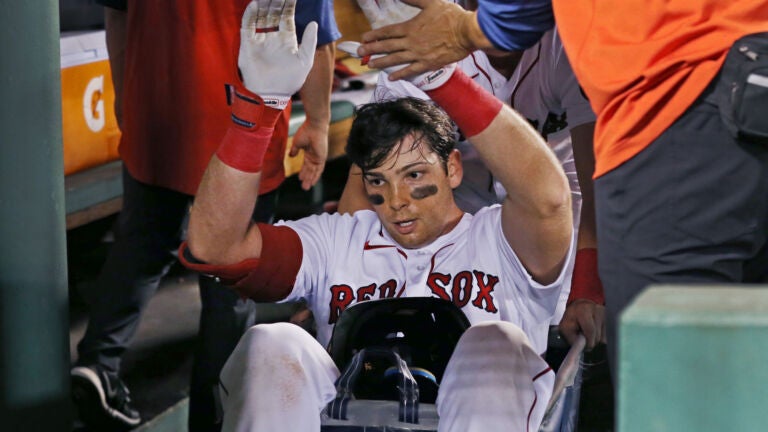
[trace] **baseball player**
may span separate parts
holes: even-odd
[[[188,240],[180,249],[181,261],[191,268],[217,277],[241,294],[260,302],[306,299],[318,322],[317,341],[297,326],[285,323],[254,326],[245,334],[220,374],[225,430],[271,431],[275,430],[320,431],[320,411],[335,395],[334,381],[340,374],[324,347],[340,314],[353,303],[391,297],[420,296],[445,298],[461,308],[472,324],[459,341],[441,382],[437,402],[441,431],[531,430],[537,428],[550,395],[554,375],[540,355],[546,348],[548,326],[557,306],[564,275],[564,265],[572,252],[572,220],[569,184],[559,163],[529,122],[475,84],[453,64],[412,81],[446,112],[429,102],[412,98],[369,104],[359,109],[351,130],[346,153],[361,168],[367,196],[374,208],[351,215],[326,214],[270,225],[249,222],[258,189],[262,159],[279,111],[302,83],[311,65],[315,26],[308,26],[300,46],[296,46],[293,21],[294,0],[258,0],[251,3],[243,18],[239,64],[244,85],[230,88],[233,123],[208,167],[190,213]],[[472,215],[459,210],[451,191],[461,183],[462,165],[448,113],[508,193],[503,203],[485,208]],[[534,175],[541,181],[527,182]]]
[[[553,325],[560,324],[567,304],[573,304],[560,328],[571,342],[579,331],[587,336],[587,347],[591,348],[604,339],[603,306],[602,286],[597,275],[595,223],[591,175],[594,170],[594,157],[592,153],[592,139],[595,117],[572,71],[556,30],[552,29],[546,32],[538,43],[526,50],[488,54],[477,50],[456,64],[479,85],[502,101],[513,107],[531,123],[545,139],[560,161],[568,178],[572,193],[574,224],[578,238],[575,260],[570,262],[558,309],[552,321]],[[462,155],[464,178],[454,193],[457,203],[462,210],[473,213],[485,206],[501,201],[506,193],[485,166],[472,145],[462,138],[457,145]],[[428,96],[407,81],[389,81],[387,74],[381,73],[373,100],[384,100],[396,97],[411,96],[428,99]],[[339,212],[349,212],[370,206],[366,201],[360,176],[352,175],[346,186],[339,205]],[[381,26],[374,16],[380,6],[372,1],[358,0],[375,29]],[[419,13],[419,9],[400,3],[383,3],[404,11],[402,20]],[[471,11],[477,8],[477,1],[464,1],[465,7]],[[345,49],[357,50],[354,44]],[[358,172],[359,168],[353,167],[352,173]],[[349,41],[339,45],[343,49]],[[569,299],[572,286],[574,293]]]

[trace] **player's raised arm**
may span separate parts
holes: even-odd
[[[307,25],[300,47],[296,42],[294,15],[296,0],[255,0],[249,4],[243,16],[238,64],[244,85],[230,87],[229,96],[232,108],[232,124],[208,167],[199,187],[190,216],[187,249],[196,260],[212,265],[236,264],[248,259],[261,257],[262,236],[258,227],[250,222],[259,189],[261,168],[273,131],[274,126],[292,96],[303,84],[311,67],[316,43],[317,23]]]
[[[469,55],[474,50],[483,48],[492,49],[492,45],[479,28],[474,12],[467,11],[457,4],[440,0],[407,0],[402,3],[398,0],[357,0],[372,26],[372,31],[365,33],[359,52],[362,56],[378,55],[371,63],[372,67],[384,69],[391,68],[391,79],[400,79],[438,68],[448,63],[455,62]],[[389,16],[378,13],[382,8],[389,12],[395,10],[409,10],[408,16]]]
[[[507,240],[535,280],[545,284],[554,281],[559,274],[569,249],[572,235],[572,214],[568,182],[560,164],[541,137],[524,118],[483,89],[460,70],[452,72],[450,67],[439,70],[451,75],[440,85],[431,89],[427,88],[426,93],[447,112],[477,150],[486,165],[507,191],[502,213],[502,227]]]
[[[550,0],[480,0],[477,11],[471,13],[453,2],[444,0],[358,0],[372,25],[373,30],[363,34],[363,44],[357,53],[362,56],[375,56],[371,63],[371,67],[391,69],[390,80],[401,79],[432,70],[465,57],[475,50],[483,50],[487,52],[523,50],[535,44],[546,31],[552,27],[554,22]],[[402,2],[420,9],[408,19],[386,22],[372,20],[365,8],[374,10],[382,6],[389,9],[390,3],[400,7]]]
[[[534,279],[545,284],[554,281],[560,273],[570,246],[573,228],[569,185],[559,162],[541,137],[524,118],[483,89],[452,63],[435,70],[408,79],[445,110],[475,147],[488,168],[508,192],[503,204],[502,223],[505,237]],[[399,23],[405,15],[397,10],[404,5],[396,1],[361,0],[367,18],[379,27]]]

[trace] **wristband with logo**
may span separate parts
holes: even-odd
[[[228,103],[231,107],[231,118],[233,123],[227,131],[216,153],[217,157],[227,165],[238,170],[251,173],[260,172],[263,164],[264,156],[269,146],[275,125],[283,110],[290,100],[281,102],[270,98],[265,99],[243,88],[236,88],[231,85],[226,85]],[[281,109],[272,107],[282,105]]]

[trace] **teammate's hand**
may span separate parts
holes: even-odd
[[[573,344],[579,334],[583,334],[586,339],[586,350],[591,350],[599,343],[606,343],[605,316],[605,307],[590,300],[582,299],[576,299],[567,306],[562,319],[559,325],[559,331],[570,344]]]
[[[241,41],[238,62],[244,85],[250,91],[262,97],[267,105],[279,109],[285,108],[290,100],[291,95],[297,92],[304,83],[313,63],[317,37],[317,23],[313,22],[307,25],[300,46],[297,46],[294,16],[296,0],[254,0],[249,4],[244,13],[241,26]]]
[[[327,159],[328,151],[328,127],[320,127],[310,124],[310,122],[304,122],[294,136],[292,145],[289,156],[294,157],[298,155],[300,150],[304,150],[304,159],[298,177],[301,182],[302,189],[308,190],[318,182],[323,171]]]
[[[476,49],[473,45],[470,36],[474,20],[474,14],[453,3],[440,0],[357,0],[372,26],[373,30],[362,35],[363,44],[357,52],[361,57],[372,56],[369,67],[391,70],[390,79],[397,80],[435,70],[443,66],[463,59]]]
[[[406,79],[423,91],[428,91],[439,87],[447,81],[453,74],[456,68],[455,61],[439,65],[435,68],[422,70],[426,73],[404,75],[399,72],[404,68],[400,62],[389,66],[377,62],[385,56],[377,55],[361,57],[359,54],[362,48],[360,43],[347,41],[337,44],[337,48],[363,60],[363,63],[373,68],[379,68],[386,72],[392,80],[397,79]],[[404,25],[415,16],[419,15],[420,10],[399,0],[357,0],[360,6],[373,29],[402,24]],[[438,7],[455,5],[438,0]]]
[[[447,81],[453,74],[457,67],[457,63],[450,63],[435,70],[405,78],[405,80],[410,82],[422,91],[427,91],[435,89],[439,87]],[[345,41],[337,44],[337,49],[345,52],[356,58],[360,58],[356,50],[361,46],[359,42]],[[383,69],[383,72],[390,76],[398,71],[402,67],[398,66],[394,66],[390,68]],[[366,58],[362,58],[362,64],[368,64],[370,59]]]

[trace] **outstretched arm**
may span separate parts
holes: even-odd
[[[483,89],[460,70],[453,71],[454,67],[447,67],[417,80],[417,84],[448,113],[476,149],[486,165],[508,192],[502,206],[502,229],[506,239],[533,278],[543,284],[554,283],[561,271],[571,243],[572,233],[572,215],[569,186],[561,165],[541,137],[524,118]]]
[[[506,189],[507,195],[502,205],[502,225],[506,239],[536,281],[545,284],[555,281],[561,272],[571,243],[573,222],[568,182],[559,162],[540,136],[523,117],[505,105],[488,128],[476,136],[468,138],[478,151],[485,164]]]
[[[479,106],[492,104],[497,100],[458,70],[448,83],[434,91],[426,92],[448,112],[476,149],[487,167],[506,189],[507,195],[502,205],[502,228],[507,241],[535,280],[545,285],[556,280],[561,271],[571,243],[572,233],[572,215],[569,186],[561,165],[541,137],[524,118],[506,105],[500,105],[498,112],[490,123],[478,132],[472,130],[473,112],[465,119],[462,111],[483,111]],[[471,107],[467,107],[466,101],[473,101]]]
[[[572,239],[572,215],[569,186],[561,165],[541,137],[524,118],[482,88],[451,63],[436,70],[413,77],[408,80],[424,92],[446,111],[462,132],[475,147],[486,165],[507,191],[502,211],[502,229],[506,239],[533,278],[543,284],[554,282],[562,270]],[[397,23],[407,12],[401,3],[390,0],[359,0],[368,19],[382,26]],[[412,5],[417,2],[408,0]]]
[[[524,50],[537,42],[543,33],[554,25],[550,0],[479,0],[478,11],[470,12],[453,3],[442,0],[401,0],[422,10],[410,20],[386,25],[379,25],[369,17],[373,30],[363,35],[363,44],[358,52],[362,56],[384,55],[371,61],[370,66],[382,69],[406,65],[390,75],[391,80],[401,79],[435,69],[463,58],[473,51],[482,50],[489,52],[500,50]],[[364,12],[368,3],[391,3],[398,0],[358,0]]]
[[[212,265],[236,264],[247,259],[260,258],[262,251],[262,235],[258,227],[251,223],[251,214],[255,204],[261,175],[261,167],[276,121],[294,93],[302,86],[311,67],[316,43],[317,24],[311,23],[307,26],[300,48],[296,43],[293,17],[296,0],[277,1],[258,0],[250,3],[244,14],[241,29],[241,43],[238,61],[244,85],[230,92],[233,123],[208,167],[200,185],[190,215],[188,239],[189,250],[196,259]]]

